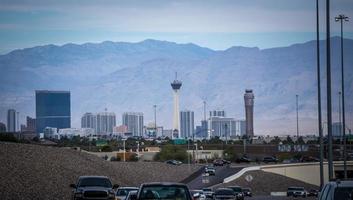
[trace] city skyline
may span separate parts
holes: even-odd
[[[33,111],[24,106],[32,105],[33,100],[31,90],[47,85],[49,87],[39,89],[69,90],[75,93],[72,102],[75,106],[72,123],[77,127],[80,122],[79,117],[84,111],[99,111],[106,107],[119,113],[131,110],[139,110],[146,113],[146,121],[153,121],[152,105],[158,105],[157,112],[158,117],[157,121],[167,127],[171,125],[166,120],[166,115],[171,113],[170,96],[169,84],[175,71],[180,71],[181,77],[188,83],[180,93],[182,100],[180,109],[192,108],[195,112],[196,121],[202,117],[202,103],[205,99],[209,104],[208,109],[224,109],[237,119],[244,118],[244,109],[239,107],[240,93],[246,88],[252,88],[259,95],[260,101],[254,112],[258,117],[255,121],[256,134],[273,134],[286,135],[294,133],[293,113],[295,104],[290,97],[293,93],[298,93],[301,97],[299,108],[300,133],[307,134],[317,134],[316,117],[316,107],[315,84],[313,80],[315,67],[314,51],[308,48],[313,48],[316,41],[310,41],[285,47],[261,50],[257,48],[239,47],[232,47],[224,51],[215,51],[203,48],[196,45],[154,40],[147,40],[139,43],[118,43],[110,42],[80,45],[70,44],[59,46],[48,45],[24,50],[19,50],[9,55],[0,57],[5,60],[10,59],[9,66],[5,62],[0,62],[0,66],[4,73],[1,113],[10,108],[14,108],[19,111],[21,124],[27,115],[34,116]],[[333,95],[334,118],[338,117],[337,106],[337,97]],[[352,110],[350,90],[347,96],[347,111]],[[119,60],[119,57],[132,50],[133,54],[125,60]],[[136,57],[144,49],[148,49],[155,53]],[[345,39],[348,55],[351,51],[351,39]],[[351,127],[352,117],[348,111],[347,126]],[[338,37],[332,37],[333,47],[337,48]],[[304,59],[291,60],[292,52]],[[353,60],[347,55],[345,62],[348,67]],[[349,87],[351,70],[346,71],[348,78],[347,82]],[[338,92],[338,84],[333,82],[334,93]],[[277,53],[284,53],[283,59],[277,60]],[[249,79],[243,79],[242,73],[250,74]],[[333,57],[338,56],[339,50],[333,50]],[[88,58],[92,59],[79,64],[73,62],[79,62]],[[122,55],[117,53],[115,49],[122,49]],[[333,73],[334,81],[339,81],[338,77]],[[14,81],[16,85],[6,85],[10,81]],[[102,60],[94,56],[102,54]],[[147,91],[153,91],[153,96],[149,95]],[[89,54],[94,48],[99,50]],[[91,91],[95,91],[98,95],[92,95]],[[7,115],[2,114],[2,122]],[[17,56],[23,56],[27,59],[21,59]],[[47,55],[43,58],[40,52]],[[56,61],[52,56],[60,58]],[[27,62],[17,64],[18,61]],[[137,100],[146,98],[146,101]],[[67,52],[72,52],[68,57]]]

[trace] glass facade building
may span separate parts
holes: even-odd
[[[37,90],[35,96],[36,94],[36,133],[43,133],[43,131],[46,127],[50,127],[59,129],[66,128],[71,128],[71,114],[70,95],[70,91],[57,91]]]

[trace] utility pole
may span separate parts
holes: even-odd
[[[156,116],[156,109],[157,105],[152,106],[154,107],[154,120],[155,134],[156,134],[155,137],[157,137],[157,129]]]
[[[226,147],[228,143],[228,139],[227,134],[228,134],[227,130],[228,126],[226,122],[225,124],[225,135],[226,139],[225,137],[226,141]]]
[[[344,81],[344,58],[343,39],[343,23],[344,21],[348,22],[349,20],[350,19],[346,16],[342,14],[337,17],[335,17],[335,20],[336,22],[340,21],[341,29],[341,77],[342,103],[342,114],[343,138],[343,143],[344,151],[343,149],[344,163],[344,178],[347,179],[347,175],[346,156],[346,143],[345,124],[345,100]]]
[[[330,0],[326,0],[326,63],[327,67],[326,71],[327,79],[327,117],[328,137],[328,170],[329,180],[333,180],[333,154],[332,150],[333,146],[332,141],[332,112],[331,91],[331,55],[330,34]]]
[[[297,129],[296,127],[297,131],[297,142],[299,138],[299,125],[298,110],[298,95],[296,95],[296,121]]]
[[[322,131],[323,131],[322,125],[322,121],[321,102],[321,79],[320,60],[320,46],[319,27],[319,0],[316,0],[316,41],[317,61],[317,77],[318,97],[318,126],[319,134],[320,154],[320,189],[322,189],[324,185],[323,161],[324,157],[324,153],[323,148],[324,148],[323,139],[323,135]]]

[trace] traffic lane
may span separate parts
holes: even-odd
[[[223,182],[224,179],[240,171],[244,167],[235,167],[227,165],[228,166],[219,166],[215,167],[216,171],[215,176],[203,176],[203,174],[200,175],[196,178],[187,184],[190,189],[201,189],[206,187],[210,187]]]
[[[309,197],[305,198],[299,197],[298,198],[290,197],[274,196],[255,196],[253,197],[246,197],[245,200],[296,200],[300,199],[311,200],[315,200],[318,198],[314,197]]]

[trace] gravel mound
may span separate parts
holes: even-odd
[[[320,187],[313,185],[300,181],[280,175],[268,172],[265,172],[261,170],[257,170],[259,171],[254,171],[248,172],[243,175],[237,179],[229,183],[226,183],[215,186],[215,188],[231,186],[237,185],[238,186],[251,188],[254,196],[270,195],[271,192],[287,192],[288,187],[295,186],[303,187],[307,190],[314,189],[318,190]],[[245,177],[248,175],[252,175],[252,181],[247,181]]]
[[[82,152],[66,148],[24,144],[0,142],[0,199],[70,199],[71,190],[69,183],[75,183],[78,177],[84,175],[101,175],[110,177],[113,183],[123,186],[138,186],[142,183],[147,182],[163,181],[178,182],[184,179],[194,172],[198,170],[200,166],[190,166],[186,165],[176,166],[168,165],[164,163],[150,162],[111,162],[103,160],[99,157]]]

